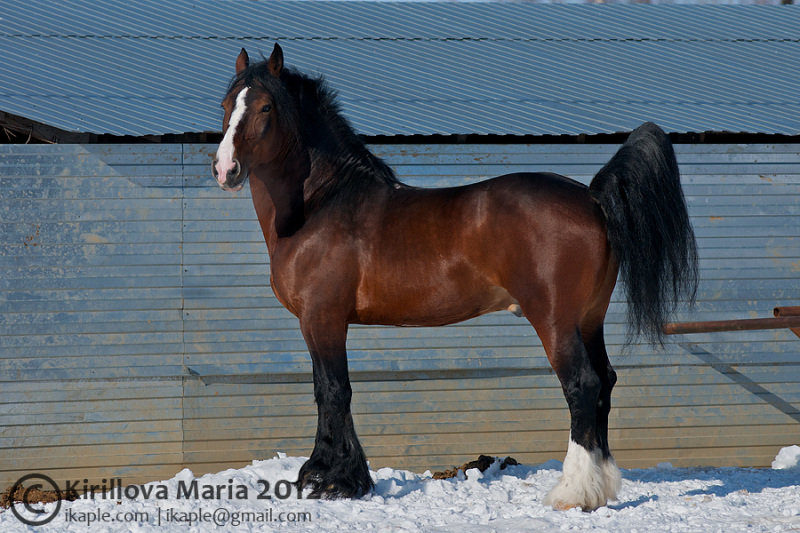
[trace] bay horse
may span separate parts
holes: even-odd
[[[631,330],[656,343],[661,340],[661,326],[683,298],[694,301],[697,273],[696,245],[681,186],[678,167],[670,140],[658,126],[648,122],[637,128],[588,186],[553,173],[513,173],[466,186],[446,188],[417,188],[401,183],[384,162],[372,154],[341,113],[334,94],[320,78],[313,78],[285,65],[282,49],[277,43],[268,59],[252,64],[244,48],[235,61],[235,73],[223,101],[223,137],[212,165],[213,176],[224,190],[239,190],[248,176],[253,201],[271,261],[270,283],[276,297],[297,319],[311,356],[318,421],[314,450],[299,472],[297,485],[317,497],[359,497],[374,486],[350,414],[351,391],[346,355],[348,324],[431,326],[450,324],[504,309],[521,312],[536,331],[563,389],[571,417],[570,436],[561,479],[544,500],[556,509],[595,509],[615,498],[622,479],[608,446],[608,419],[611,395],[616,379],[604,343],[603,323],[619,270],[625,284]]]

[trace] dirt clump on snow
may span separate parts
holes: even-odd
[[[475,468],[482,472],[486,471],[494,462],[500,459],[485,455],[480,455],[477,460],[468,462],[459,467],[454,467],[450,469],[433,473],[433,479],[448,479],[457,477],[459,471],[464,471],[465,477],[468,470]],[[502,470],[509,466],[518,465],[519,463],[512,457],[507,457],[501,461],[500,468]]]
[[[0,494],[0,508],[7,509],[16,502],[39,503],[48,503],[56,501],[60,499],[69,500],[73,500],[77,497],[70,497],[56,491],[48,491],[32,488],[27,488],[17,485],[8,488]]]

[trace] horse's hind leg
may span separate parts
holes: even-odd
[[[370,491],[373,485],[364,454],[355,432],[350,406],[352,392],[349,380],[346,356],[346,324],[322,320],[301,320],[301,328],[312,358],[313,366],[314,393],[318,411],[318,422],[314,449],[309,460],[303,465],[299,473],[297,484],[300,488],[308,486],[312,488],[312,497],[358,497]]]
[[[615,500],[621,484],[621,477],[620,472],[610,451],[608,436],[608,421],[611,405],[611,394],[618,377],[609,360],[605,344],[602,323],[590,336],[585,343],[590,360],[595,371],[600,379],[601,385],[597,409],[597,425],[598,437],[603,459],[602,467],[606,484],[606,495],[608,499]]]
[[[537,328],[546,350],[549,360],[559,379],[571,413],[571,430],[567,454],[563,464],[563,475],[557,486],[550,491],[544,502],[560,510],[578,507],[588,511],[605,505],[610,497],[615,496],[616,487],[610,487],[607,477],[606,458],[603,447],[604,439],[607,447],[607,437],[603,437],[598,421],[608,402],[600,400],[607,394],[610,398],[610,387],[604,387],[607,378],[601,378],[596,370],[578,327],[566,328],[557,324],[546,328]]]

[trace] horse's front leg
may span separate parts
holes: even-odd
[[[355,431],[350,408],[352,392],[349,380],[346,355],[346,342],[347,324],[322,320],[301,320],[301,328],[312,358],[313,368],[314,392],[318,410],[318,419],[315,445],[311,457],[300,469],[297,484],[299,488],[310,487],[312,491],[311,497],[335,498],[342,497],[358,497],[370,491],[373,486],[364,454]]]

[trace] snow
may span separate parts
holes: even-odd
[[[780,532],[800,529],[800,447],[792,446],[779,451],[771,469],[731,468],[673,468],[668,462],[649,469],[623,469],[623,483],[618,500],[589,514],[576,510],[556,512],[541,502],[560,477],[561,462],[552,461],[536,466],[517,465],[501,470],[497,461],[485,472],[474,469],[451,480],[433,480],[430,474],[383,468],[372,472],[376,487],[372,494],[357,500],[324,501],[300,498],[287,481],[293,481],[305,458],[280,456],[242,468],[197,477],[185,469],[169,480],[136,487],[138,498],[104,498],[98,491],[93,498],[64,503],[58,515],[45,526],[25,526],[8,510],[0,511],[0,531],[95,531],[176,532],[243,531],[337,532],[367,531],[401,533],[421,532],[502,533],[563,531],[666,532]],[[53,510],[56,504],[47,504],[45,511]],[[149,489],[148,499],[141,495]]]
[[[779,452],[772,464],[772,469],[785,469],[797,467],[800,462],[800,446],[794,446],[784,448]]]

